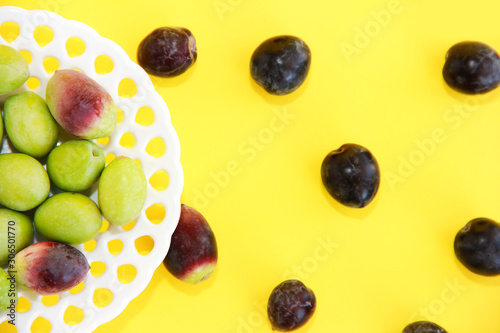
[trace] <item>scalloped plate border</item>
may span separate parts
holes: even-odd
[[[157,169],[168,171],[169,183],[165,191],[157,191],[148,183],[147,199],[133,229],[126,231],[122,227],[110,226],[108,230],[96,236],[97,246],[93,251],[86,252],[83,245],[75,246],[86,255],[90,262],[99,261],[106,263],[106,272],[98,277],[92,276],[90,272],[84,281],[85,287],[80,293],[74,294],[66,292],[59,295],[59,301],[54,306],[48,307],[42,304],[41,297],[19,288],[19,295],[28,299],[31,304],[30,309],[22,313],[17,313],[16,326],[19,333],[29,332],[33,321],[40,316],[48,320],[52,326],[51,332],[59,333],[64,332],[81,333],[92,332],[99,326],[113,319],[121,313],[131,301],[139,295],[148,285],[155,271],[161,264],[169,248],[171,236],[175,229],[180,215],[180,197],[182,193],[184,179],[180,158],[180,142],[172,125],[168,108],[162,98],[155,90],[150,78],[139,65],[132,61],[126,53],[118,44],[100,35],[90,27],[78,21],[68,20],[57,14],[43,10],[26,10],[18,7],[4,6],[0,8],[0,24],[7,22],[16,22],[21,28],[20,35],[9,44],[0,35],[0,44],[6,44],[18,49],[31,52],[33,59],[30,64],[30,73],[38,78],[41,84],[33,90],[41,96],[45,97],[45,83],[51,75],[46,73],[40,62],[34,61],[50,56],[57,58],[61,68],[77,67],[106,88],[124,114],[124,121],[118,125],[107,144],[101,146],[106,154],[112,152],[116,155],[125,155],[140,160],[148,180]],[[54,41],[76,36],[85,42],[86,48],[82,56],[71,58],[64,52],[54,47]],[[153,108],[155,115],[154,125],[143,128],[131,121],[133,110],[145,105]],[[163,139],[166,147],[166,153],[159,158],[152,157],[144,152],[147,144],[143,138],[153,134]],[[95,73],[94,62],[88,61],[101,53],[110,56],[114,63],[113,72],[101,75]],[[118,95],[118,84],[116,77],[122,75],[133,80],[137,86],[137,94],[130,98],[124,98]],[[37,26],[46,26],[54,30],[54,39],[42,48],[34,41],[33,32]],[[133,264],[138,271],[134,280],[128,284],[120,283],[115,269],[121,264]],[[63,318],[65,309],[72,305],[82,308],[85,315],[81,322],[73,326],[67,325]],[[164,206],[166,213],[165,218],[158,224],[150,223],[145,214],[145,209],[158,202]],[[97,308],[93,302],[95,288],[105,288],[113,291],[113,299],[107,307]],[[143,236],[150,236],[154,242],[153,250],[147,255],[137,257],[134,240]],[[119,137],[127,131],[135,134],[136,143],[132,150],[119,146]],[[124,244],[123,250],[117,255],[111,255],[107,249],[107,242],[119,238]],[[0,98],[0,104],[9,95],[30,89],[24,84],[21,88]],[[95,186],[91,193],[91,199],[98,201]],[[5,139],[2,152],[7,152],[8,146]]]

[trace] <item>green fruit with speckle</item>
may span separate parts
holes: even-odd
[[[27,62],[18,50],[6,45],[0,45],[0,95],[13,91],[23,85],[29,77],[29,68]]]
[[[99,206],[103,215],[111,224],[121,226],[133,221],[138,215],[143,207],[146,197],[147,182],[143,171],[140,165],[128,157],[120,156],[111,162],[104,170],[99,181],[98,192],[98,200]]]
[[[3,121],[1,114],[0,115],[0,144],[2,143],[3,137],[4,128]]]
[[[35,159],[28,155],[20,153],[6,153],[0,155],[0,204],[13,210],[20,211],[26,211],[36,207],[44,201],[48,196],[50,189],[50,181],[47,173],[41,164]]]
[[[51,197],[38,207],[34,216],[34,225],[36,230],[40,235],[49,240],[61,242],[72,245],[82,244],[94,238],[98,233],[102,225],[102,216],[96,204],[86,196],[78,193],[72,193],[66,192],[57,194]]]
[[[15,254],[31,244],[32,244],[34,235],[34,230],[32,222],[30,218],[22,213],[3,208],[0,208],[0,265],[6,264],[9,259],[13,259]]]
[[[44,100],[34,92],[29,91],[14,95],[7,98],[4,108],[4,115],[5,129],[8,137],[13,145],[19,152],[24,153],[36,158],[40,158],[48,154],[56,144],[58,137],[58,129],[56,121],[53,118]]]
[[[17,302],[17,288],[15,283],[15,279],[10,279],[10,275],[1,269],[0,270],[0,312],[6,311],[12,309],[15,314],[15,306]]]
[[[52,182],[60,189],[64,191],[78,192],[90,188],[96,182],[105,166],[105,157],[101,148],[96,144],[90,141],[84,140],[70,140],[58,146],[51,151],[47,160],[47,171]]]

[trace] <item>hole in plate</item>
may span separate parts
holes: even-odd
[[[153,188],[157,190],[158,191],[163,191],[167,189],[169,182],[169,176],[167,172],[163,170],[158,170],[160,171],[157,171],[150,177],[149,182]]]
[[[106,164],[108,164],[112,162],[115,158],[116,156],[112,153],[108,153],[105,157]]]
[[[25,50],[21,50],[18,52],[20,52],[23,57],[24,57],[28,64],[30,64],[32,60],[32,56],[30,52]]]
[[[107,243],[108,249],[109,252],[113,255],[118,255],[122,250],[124,246],[123,242],[121,240],[117,239],[113,240],[112,240]]]
[[[135,83],[132,79],[128,78],[125,78],[120,81],[118,89],[118,94],[120,97],[129,98],[135,96],[137,92],[137,87]]]
[[[129,132],[127,132],[123,134],[119,141],[120,145],[126,148],[130,148],[134,147],[135,143],[135,138],[133,134]]]
[[[0,332],[5,333],[17,333],[17,329],[16,326],[13,325],[8,322],[9,321],[7,320],[11,318],[6,317],[9,318],[6,320],[1,323],[0,324]]]
[[[54,34],[53,30],[50,28],[46,26],[39,26],[37,27],[36,27],[33,33],[33,36],[35,40],[40,47],[42,47],[48,44],[53,40]]]
[[[102,308],[107,306],[112,302],[113,298],[113,294],[109,289],[103,288],[96,288],[94,292],[93,298],[93,302],[95,306]]]
[[[85,284],[83,280],[82,282],[81,282],[76,286],[69,290],[69,293],[73,294],[77,294],[83,290],[85,286]]]
[[[153,157],[158,158],[164,155],[166,150],[164,141],[160,137],[156,137],[156,138],[151,139],[146,147],[146,151],[149,155]]]
[[[109,137],[104,137],[106,138],[99,138],[95,140],[100,144],[105,145],[109,143],[110,139]]]
[[[116,107],[117,113],[117,123],[119,123],[123,121],[124,117],[124,115],[121,109],[117,108]]]
[[[96,262],[92,262],[91,265],[90,271],[93,276],[98,277],[102,275],[106,270],[106,265],[102,262],[98,261],[94,261]]]
[[[105,219],[103,219],[101,229],[98,231],[101,233],[103,233],[108,230],[109,226],[109,222]]]
[[[135,122],[143,126],[149,126],[153,124],[154,122],[154,113],[153,111],[150,107],[144,106],[140,108],[139,108],[136,115],[135,120]]]
[[[93,239],[84,243],[84,247],[85,251],[90,252],[91,252],[96,248],[97,242]]]
[[[33,90],[37,88],[40,84],[40,80],[38,78],[34,77],[29,77],[26,82],[27,85],[29,89]]]
[[[148,254],[153,250],[154,246],[154,241],[152,237],[147,235],[139,237],[135,241],[135,246],[137,251],[140,255],[144,256]]]
[[[52,306],[56,304],[59,300],[59,295],[55,294],[57,295],[53,295],[43,296],[42,299],[42,303],[46,306]]]
[[[85,51],[86,46],[84,41],[81,39],[77,37],[70,37],[66,42],[65,46],[67,52],[70,57],[74,57],[82,55]]]
[[[51,332],[52,328],[51,323],[46,319],[42,317],[37,317],[33,322],[31,326],[31,332],[34,333],[47,333]]]
[[[159,203],[157,203],[152,205],[145,210],[146,215],[149,221],[154,224],[158,224],[162,222],[165,217],[166,213],[165,209],[163,205]]]
[[[20,313],[27,312],[31,308],[31,304],[29,300],[24,297],[19,297],[16,307],[16,311]]]
[[[0,34],[5,41],[9,43],[13,42],[19,36],[20,32],[20,28],[18,24],[14,22],[5,22],[0,25]]]
[[[119,281],[124,284],[127,284],[133,281],[137,275],[137,271],[136,267],[130,264],[123,264],[125,265],[120,265],[117,269],[117,276]]]
[[[68,306],[64,313],[64,321],[67,325],[72,326],[80,323],[84,318],[84,314],[83,310],[78,307],[72,306]]]
[[[122,230],[123,229],[127,231],[132,230],[135,225],[136,221],[137,220],[133,220],[133,221],[127,224],[122,226]]]
[[[97,74],[106,74],[111,73],[114,67],[114,64],[112,60],[109,56],[102,54],[104,55],[100,55],[95,59],[94,64],[95,70]]]
[[[49,56],[50,57],[46,57],[43,61],[43,64],[44,68],[48,75],[49,74],[54,73],[59,67],[60,66],[59,62],[56,58]]]

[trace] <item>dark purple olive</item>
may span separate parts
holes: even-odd
[[[286,280],[273,289],[268,302],[268,316],[272,326],[273,330],[285,332],[296,329],[304,325],[314,313],[316,306],[316,299],[312,290],[308,288],[301,282],[297,280]]]
[[[87,276],[90,266],[84,254],[74,247],[64,243],[49,241],[43,241],[32,244],[16,254],[9,271],[16,275],[16,280],[18,284],[23,286],[32,292],[39,295],[52,295],[61,293],[71,289],[80,283]]]
[[[378,164],[376,160],[369,150],[357,144],[344,144],[340,148],[329,153],[323,161],[321,168],[321,174],[323,183],[326,189],[332,197],[340,203],[346,206],[356,208],[360,208],[364,207],[370,203],[377,193],[380,181],[380,173]]]
[[[419,321],[410,324],[405,327],[402,333],[448,333],[443,328],[432,322],[426,321]]]
[[[181,204],[181,214],[176,228],[172,236],[169,250],[164,260],[164,264],[168,271],[179,280],[193,284],[196,284],[209,278],[215,270],[218,257],[217,243],[213,232],[207,221],[200,212],[184,204]]]
[[[494,276],[500,274],[500,224],[488,218],[477,218],[472,220],[463,228],[457,234],[454,243],[454,248],[457,259],[467,268],[474,273],[485,276]]]
[[[496,51],[488,45],[479,42],[465,41],[454,45],[448,51],[446,55],[446,60],[443,69],[443,76],[446,83],[453,89],[459,92],[467,94],[479,94],[488,92],[496,88],[500,83],[500,58]]]
[[[155,30],[143,39],[138,48],[137,56],[139,65],[149,74],[161,77],[173,77],[183,73],[194,64],[197,58],[197,51],[195,39],[192,33],[187,29],[179,27],[162,27]]]
[[[257,47],[251,57],[250,66],[251,77],[270,94],[281,95],[289,94],[297,89],[305,80],[309,70],[311,62],[311,53],[309,48],[305,42],[299,38],[292,36],[276,36],[265,41]]]

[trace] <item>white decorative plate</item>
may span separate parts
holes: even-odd
[[[51,12],[39,10],[28,11],[20,8],[4,6],[0,8],[0,26],[18,24],[19,36],[0,36],[0,43],[9,45],[31,57],[29,64],[31,79],[14,93],[31,89],[45,99],[45,86],[54,69],[47,70],[43,67],[74,68],[79,69],[107,89],[123,115],[109,140],[99,141],[107,157],[124,155],[140,161],[148,181],[147,198],[143,209],[135,222],[125,227],[108,226],[107,222],[94,240],[76,247],[86,255],[92,268],[85,280],[77,289],[46,299],[19,288],[20,312],[16,312],[16,328],[19,333],[30,332],[35,318],[44,326],[49,326],[46,321],[50,322],[51,332],[58,333],[67,332],[80,333],[93,331],[100,325],[114,318],[124,310],[128,303],[142,292],[150,281],[155,270],[162,262],[169,248],[171,236],[177,224],[180,213],[180,200],[183,184],[183,174],[180,162],[180,144],[171,122],[168,108],[160,95],[156,92],[149,76],[115,43],[101,36],[91,28],[79,22],[68,20]],[[53,33],[53,39],[47,44],[41,47],[35,39],[39,27]],[[152,188],[150,178],[158,176],[169,179],[163,188]],[[96,70],[100,62],[107,60],[112,69],[109,73],[101,74],[104,70]],[[75,56],[69,45],[77,40],[84,53]],[[135,118],[140,108],[148,110],[148,122]],[[96,202],[97,194],[94,187],[90,197]],[[7,319],[6,313],[1,313],[0,323]],[[3,153],[10,148],[4,139]],[[0,106],[7,97],[1,96]],[[157,147],[153,152],[150,147]]]

